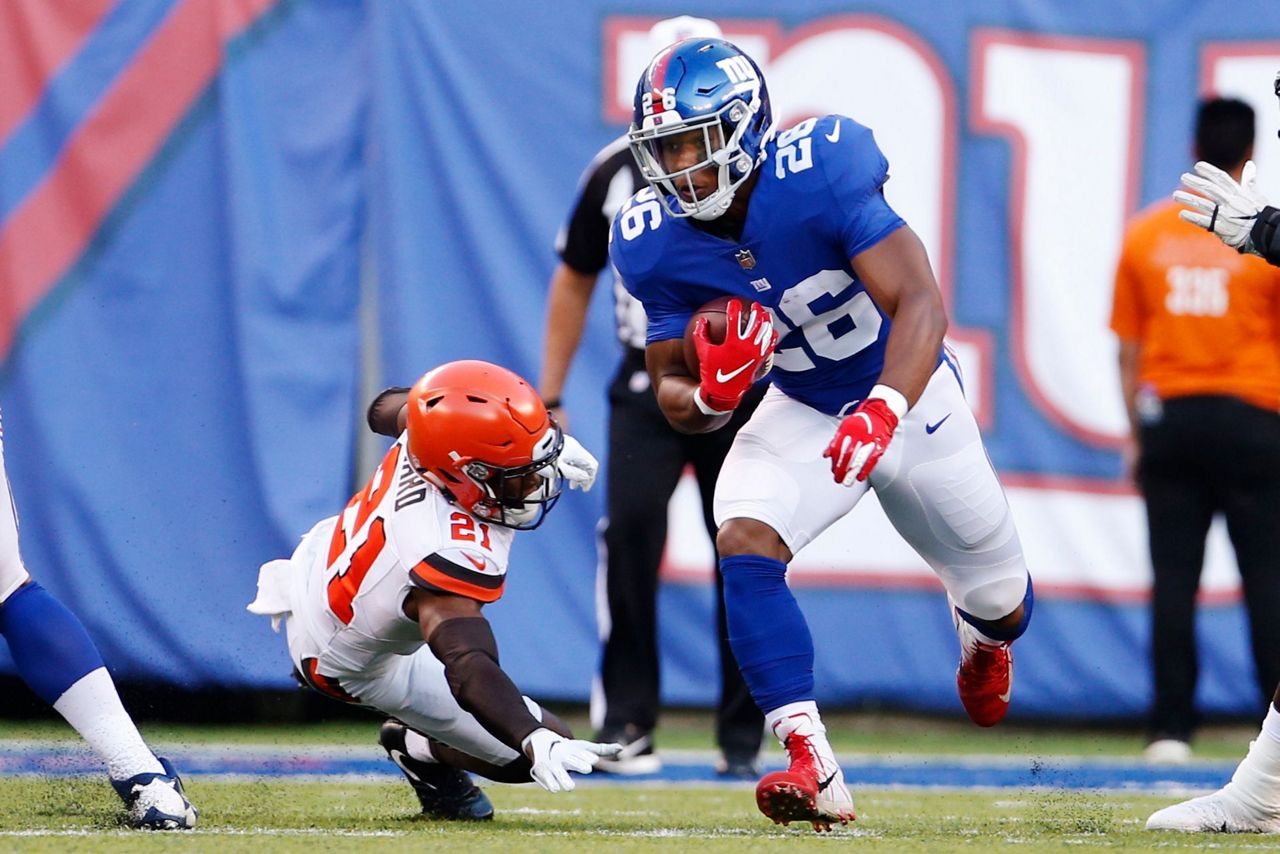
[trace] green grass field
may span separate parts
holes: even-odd
[[[1015,852],[1094,849],[1110,851],[1277,850],[1280,840],[1266,837],[1217,837],[1149,833],[1142,829],[1146,816],[1168,799],[1079,793],[1035,792],[1017,793],[858,791],[859,820],[853,825],[821,836],[800,825],[784,828],[769,824],[753,808],[751,787],[581,787],[575,792],[552,796],[531,787],[489,786],[499,815],[493,823],[462,825],[414,819],[415,803],[407,787],[391,784],[345,784],[268,782],[230,783],[191,781],[190,792],[202,810],[201,828],[176,838],[171,834],[141,834],[117,828],[115,798],[101,781],[77,779],[69,782],[0,780],[0,850],[53,852],[74,850],[231,852],[246,851],[394,851],[448,848],[470,852],[667,851],[728,852],[766,850],[811,850],[842,842],[884,852]]]
[[[0,851],[146,851],[237,852],[454,850],[511,854],[548,851],[753,851],[830,849],[833,844],[887,852],[1019,852],[1097,850],[1113,851],[1280,850],[1280,837],[1150,834],[1142,828],[1147,814],[1178,797],[1050,790],[894,790],[854,787],[859,821],[830,835],[816,835],[807,826],[775,827],[756,812],[750,783],[731,786],[641,784],[630,786],[583,785],[575,792],[552,796],[532,786],[487,785],[499,817],[483,826],[439,823],[415,817],[416,803],[408,787],[392,782],[293,782],[275,777],[236,783],[197,776],[187,779],[188,790],[201,811],[200,829],[188,834],[139,834],[118,827],[118,802],[102,777],[64,779],[0,778]],[[828,720],[838,752],[857,753],[1135,756],[1143,746],[1139,732],[1008,726],[985,732],[958,722],[887,715],[830,715]],[[180,753],[182,744],[226,743],[288,745],[372,745],[377,721],[288,727],[143,727],[153,744]],[[667,715],[658,738],[663,748],[710,748],[710,722],[704,714]],[[1256,731],[1244,726],[1207,729],[1196,743],[1198,757],[1235,761]],[[45,723],[0,725],[0,740],[69,738],[64,726]]]

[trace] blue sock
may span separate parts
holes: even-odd
[[[18,672],[35,693],[52,706],[66,690],[90,672],[104,666],[101,656],[78,618],[35,581],[22,586],[0,606],[0,633],[5,637]]]
[[[976,628],[983,634],[995,641],[1010,642],[1017,639],[1026,631],[1032,615],[1034,604],[1034,596],[1032,580],[1028,574],[1026,591],[1023,602],[1023,613],[1018,625],[1011,629],[997,629],[988,621],[981,620],[957,607],[956,610],[963,620]]]
[[[752,697],[759,708],[765,713],[790,703],[814,699],[814,646],[804,616],[785,581],[786,565],[778,560],[756,555],[737,555],[721,558],[720,568],[724,581],[724,593],[730,645]]]

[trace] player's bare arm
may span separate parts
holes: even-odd
[[[550,286],[545,324],[542,368],[538,385],[539,392],[545,401],[549,401],[553,410],[561,409],[559,403],[570,367],[580,343],[590,302],[598,277],[596,273],[583,273],[561,261],[553,273]]]
[[[480,612],[480,603],[465,597],[413,588],[404,605],[406,615],[416,620],[433,653],[443,664],[450,689],[461,706],[492,734],[529,758],[531,777],[550,792],[572,790],[575,784],[567,772],[590,773],[598,758],[616,755],[622,748],[617,744],[600,744],[569,738],[549,728],[532,714],[519,690],[499,665],[497,647],[490,625]]]
[[[715,341],[710,327],[709,304],[694,315],[685,339],[659,342],[672,349],[655,349],[657,343],[646,351],[646,361],[664,413],[675,428],[684,432],[706,432],[722,427],[759,377],[767,370],[779,337],[769,313],[758,303],[732,298],[723,304],[723,340]]]
[[[937,357],[948,325],[940,292],[931,269],[925,248],[914,231],[904,225],[874,246],[851,259],[850,263],[879,308],[892,319],[892,328],[888,336],[883,369],[879,382],[901,393],[910,407],[918,399],[937,365]]]
[[[1137,340],[1121,339],[1118,354],[1121,388],[1131,434],[1137,436],[1139,423],[1137,411],[1138,371],[1141,349],[1141,344]]]
[[[947,327],[947,322],[941,296],[921,241],[909,227],[903,226],[849,261],[878,307],[893,320],[887,340],[883,367],[878,382],[854,412],[843,419],[823,456],[830,458],[834,480],[847,486],[866,480],[891,441],[900,419],[920,397],[932,375]]]
[[[690,375],[684,356],[683,339],[671,339],[650,344],[645,348],[646,366],[662,412],[675,430],[690,434],[710,432],[724,426],[731,418],[731,412],[709,416],[697,407],[694,396],[699,384],[698,379]]]

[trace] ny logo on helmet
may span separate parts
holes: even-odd
[[[743,55],[737,55],[720,60],[715,63],[726,75],[731,83],[737,84],[746,82],[755,83],[759,81],[751,62]]]

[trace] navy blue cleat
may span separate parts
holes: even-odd
[[[399,720],[389,719],[382,725],[379,735],[379,742],[392,760],[407,778],[421,805],[423,815],[435,819],[458,821],[491,821],[494,814],[493,806],[482,790],[476,786],[466,772],[438,762],[426,762],[409,755],[405,737],[409,728]]]
[[[148,830],[181,830],[193,828],[197,824],[198,813],[185,795],[181,781],[171,763],[165,758],[157,757],[163,769],[163,773],[141,773],[124,780],[111,780],[112,786],[125,803],[127,823],[135,829]]]

